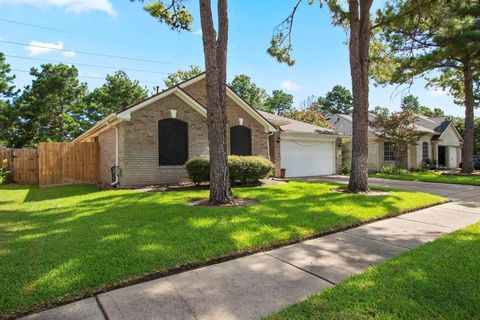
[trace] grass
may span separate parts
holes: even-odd
[[[154,272],[163,271],[190,264],[199,264],[213,258],[249,250],[256,250],[340,228],[361,222],[446,201],[440,197],[421,193],[392,190],[388,196],[370,196],[334,193],[328,191],[338,185],[323,183],[290,182],[289,184],[264,187],[234,189],[235,196],[260,201],[256,206],[231,208],[191,207],[186,202],[207,197],[208,190],[181,191],[157,193],[144,193],[128,190],[99,191],[95,186],[75,185],[44,189],[15,185],[0,185],[0,317],[37,308],[55,301],[72,299],[115,284]]]
[[[441,183],[454,184],[469,185],[480,186],[480,175],[454,175],[444,174],[441,172],[415,172],[407,175],[403,174],[385,174],[379,173],[371,174],[370,177],[391,179],[402,180],[414,181],[429,182]]]
[[[479,271],[480,261],[480,223],[447,235],[443,236],[434,241],[390,259],[384,263],[368,269],[363,274],[352,276],[340,284],[317,295],[312,296],[305,301],[288,307],[279,313],[268,318],[268,320],[298,319],[480,319],[480,275]]]

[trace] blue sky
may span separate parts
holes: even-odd
[[[156,21],[143,11],[140,3],[133,3],[127,0],[0,0],[0,18],[94,36],[90,37],[41,29],[0,20],[0,40],[20,43],[45,45],[70,51],[48,50],[0,42],[0,50],[7,55],[7,62],[16,70],[28,70],[32,66],[38,66],[44,62],[19,58],[47,59],[75,64],[93,64],[115,68],[111,69],[79,65],[81,80],[87,82],[90,89],[101,85],[106,74],[122,68],[139,69],[150,72],[127,71],[130,77],[141,81],[143,85],[152,88],[156,85],[162,86],[165,74],[192,65],[203,66],[203,53],[197,0],[187,0],[187,5],[195,17],[192,33],[173,31]],[[323,95],[338,83],[351,88],[346,34],[342,29],[331,26],[328,10],[305,4],[299,8],[294,29],[294,56],[297,63],[292,67],[279,64],[265,52],[272,34],[273,27],[287,15],[295,0],[229,0],[230,32],[229,36],[228,79],[232,79],[234,75],[242,73],[249,75],[260,86],[268,90],[282,89],[294,95],[296,104],[311,95]],[[447,114],[463,115],[463,108],[455,105],[452,98],[440,90],[424,89],[424,81],[418,81],[409,91],[418,96],[423,105],[441,107]],[[376,87],[371,83],[370,102],[372,107],[379,105],[388,107],[393,110],[397,109],[404,91],[391,87],[384,88]],[[80,51],[158,61],[152,62],[126,60],[84,54]],[[21,87],[30,83],[31,79],[27,73],[17,71],[17,84]]]

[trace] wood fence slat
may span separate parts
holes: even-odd
[[[0,161],[7,159],[11,173],[10,182],[25,184],[38,184],[41,186],[56,185],[74,183],[97,183],[99,178],[99,146],[97,142],[68,143],[64,142],[49,142],[47,143],[40,143],[38,150],[34,149],[24,149],[0,148]]]

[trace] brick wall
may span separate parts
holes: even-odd
[[[242,108],[236,104],[233,100],[227,97],[227,116],[228,120],[227,129],[227,142],[229,145],[230,139],[229,128],[240,124],[239,121],[240,118],[244,119],[243,125],[251,129],[252,131],[252,155],[262,156],[268,158],[268,147],[267,140],[268,136],[263,125],[256,120]],[[206,88],[205,84],[205,78],[183,89],[207,108]],[[230,151],[230,146],[227,147]]]
[[[112,128],[107,130],[100,133],[98,137],[99,149],[99,167],[100,173],[99,175],[101,184],[110,185],[112,181],[111,174],[111,167],[115,165],[115,129]]]

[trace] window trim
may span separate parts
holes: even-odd
[[[182,167],[184,166],[186,161],[188,161],[189,157],[189,127],[187,122],[174,118],[166,118],[158,120],[157,125],[157,131],[158,153],[158,165],[160,168],[165,167],[170,167],[168,168],[177,167]],[[184,124],[186,131],[186,141],[185,152],[186,152],[185,156],[185,160],[183,163],[179,163],[171,164],[162,163],[161,155],[165,153],[161,151],[160,130],[160,126],[163,120],[164,121],[171,121],[171,123],[173,119],[173,122]]]
[[[422,144],[422,162],[425,163],[426,163],[428,158],[429,158],[429,143],[426,141],[425,140]],[[425,154],[425,150],[426,152],[426,157]],[[425,148],[426,146],[426,150]]]
[[[241,156],[251,156],[252,154],[252,132],[251,128],[248,127],[243,125],[234,125],[236,126],[231,126],[229,130],[230,137],[230,154],[233,155],[239,155],[234,153],[233,152],[232,134],[232,130],[233,130],[236,128],[244,128],[248,130],[249,140],[249,147],[248,154],[240,155]]]
[[[393,149],[393,142],[388,141],[384,141],[384,142],[383,148],[384,146],[383,155],[384,162],[392,162],[396,161],[395,157],[395,153]],[[387,149],[387,145],[389,146]]]

